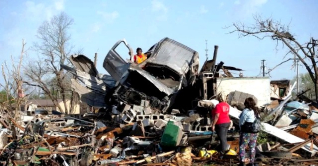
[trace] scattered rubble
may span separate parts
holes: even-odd
[[[243,102],[247,96],[265,101],[270,99],[270,90],[269,79],[264,81],[269,83],[267,89],[263,91],[266,95],[255,93],[249,93],[248,86],[243,89],[236,86],[234,90],[223,85],[223,92],[228,94],[228,102],[231,106],[230,113],[232,124],[229,129],[228,140],[231,149],[224,155],[218,154],[218,141],[215,134],[211,131],[211,111],[219,102],[214,99],[222,80],[231,84],[230,80],[233,76],[229,70],[242,70],[234,67],[224,66],[222,61],[216,65],[217,46],[212,60],[207,61],[199,72],[199,54],[190,48],[169,38],[165,38],[154,45],[147,51],[148,59],[144,62],[138,65],[124,59],[115,51],[119,44],[125,44],[132,58],[133,51],[125,40],[118,41],[105,57],[104,67],[110,75],[103,75],[99,73],[91,60],[83,55],[69,57],[74,67],[62,66],[66,70],[73,74],[72,85],[73,90],[79,94],[82,102],[86,103],[98,111],[89,113],[83,115],[23,114],[20,121],[7,117],[4,109],[0,117],[0,161],[3,166],[11,163],[17,165],[65,165],[152,165],[189,166],[204,163],[218,165],[238,165],[239,137],[237,121],[244,106]],[[318,150],[317,134],[318,130],[318,114],[312,110],[313,106],[297,101],[291,101],[291,93],[295,83],[278,99],[282,102],[273,101],[276,105],[262,105],[263,133],[268,133],[267,142],[258,146],[257,162],[267,165],[288,164],[302,165],[317,164],[318,159],[308,157],[315,156]],[[240,78],[233,78],[236,82],[242,79],[246,85],[250,79]],[[219,79],[227,76],[227,80]]]

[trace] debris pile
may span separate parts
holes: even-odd
[[[228,102],[231,106],[230,113],[232,124],[229,128],[228,141],[231,149],[225,154],[218,153],[218,141],[211,127],[211,111],[219,102],[214,99],[220,82],[216,79],[224,77],[232,78],[231,70],[242,71],[237,68],[223,65],[223,61],[216,65],[217,47],[215,49],[213,59],[205,62],[201,70],[199,72],[199,56],[197,52],[188,47],[169,38],[165,38],[154,45],[146,52],[147,60],[139,64],[133,64],[133,51],[125,40],[118,41],[105,57],[104,67],[110,75],[100,74],[90,59],[82,55],[69,57],[73,66],[60,66],[75,76],[71,81],[73,90],[79,94],[81,101],[98,110],[80,115],[44,115],[40,113],[31,115],[27,113],[22,115],[20,120],[9,118],[4,111],[0,118],[1,127],[0,136],[0,162],[4,165],[11,163],[18,165],[26,165],[31,163],[41,165],[159,165],[188,166],[203,163],[229,165],[238,163],[239,140],[238,121],[241,111],[244,107],[243,100],[248,97],[259,99],[258,93],[252,94],[238,88],[228,94]],[[316,159],[305,159],[305,157],[316,155],[318,143],[316,136],[318,129],[316,123],[318,114],[312,111],[313,107],[299,102],[289,102],[294,84],[285,98],[275,107],[263,106],[263,128],[259,138],[266,141],[259,140],[257,161],[268,165],[275,164],[311,164],[316,163]],[[116,50],[121,43],[128,48],[131,58],[127,61],[122,58]],[[225,74],[220,74],[222,69]]]

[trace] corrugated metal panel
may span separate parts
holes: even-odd
[[[98,74],[98,72],[95,66],[94,65],[94,64],[90,59],[83,55],[72,55],[70,58],[70,59],[72,63],[76,68],[77,69],[87,73],[91,75],[96,77]]]

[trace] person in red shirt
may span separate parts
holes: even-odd
[[[212,117],[213,121],[212,125],[212,129],[213,133],[215,131],[217,135],[220,140],[221,153],[225,154],[224,153],[229,150],[230,147],[228,143],[227,145],[227,133],[231,123],[230,119],[229,114],[230,107],[228,103],[226,103],[226,97],[224,97],[221,93],[217,95],[217,100],[218,98],[219,102],[212,111]]]

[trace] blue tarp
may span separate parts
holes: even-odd
[[[293,101],[288,103],[287,104],[286,106],[293,109],[298,109],[309,110],[309,106],[306,104],[301,103],[297,101]]]

